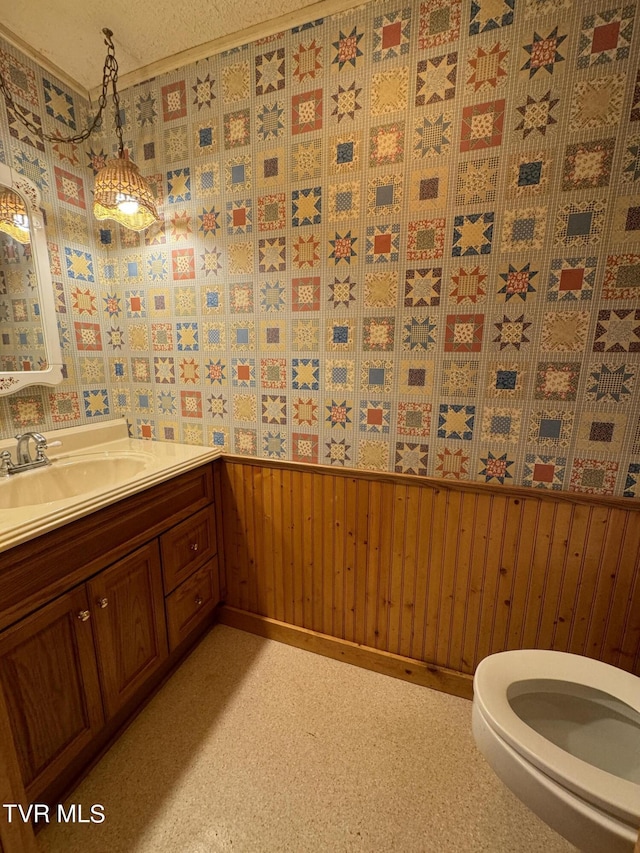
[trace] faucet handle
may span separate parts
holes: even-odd
[[[12,460],[10,450],[5,450],[0,453],[0,478],[3,478],[9,475],[10,471],[15,467]]]

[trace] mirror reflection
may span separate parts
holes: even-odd
[[[0,371],[39,371],[48,369],[44,332],[41,315],[37,273],[34,262],[27,209],[23,198],[11,188],[0,186]]]

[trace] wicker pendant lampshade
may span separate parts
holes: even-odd
[[[26,244],[30,243],[29,221],[24,204],[19,196],[9,189],[5,189],[0,192],[0,230],[22,244]]]
[[[47,134],[29,118],[25,109],[15,102],[10,88],[0,69],[0,90],[11,114],[40,139],[57,143],[83,143],[94,131],[102,126],[104,111],[109,99],[109,89],[112,97],[116,133],[118,141],[117,157],[110,159],[96,175],[94,194],[94,215],[99,220],[110,219],[131,230],[143,231],[159,219],[153,194],[137,167],[129,158],[124,146],[121,110],[117,87],[118,69],[111,29],[103,28],[107,50],[103,71],[102,89],[98,102],[98,110],[87,128],[73,136],[63,137],[57,133]],[[20,210],[16,210],[16,203],[20,206],[20,199],[11,192],[7,198],[3,192],[0,196],[0,229],[22,243],[29,243],[29,225],[24,206]]]
[[[149,187],[140,174],[137,165],[130,161],[125,152],[121,156],[108,160],[96,176],[94,191],[94,215],[98,220],[111,219],[131,230],[142,231],[159,219],[153,195]]]

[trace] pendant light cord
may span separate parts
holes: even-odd
[[[3,76],[0,71],[0,89],[7,104],[7,108],[11,110],[17,119],[32,133],[42,140],[50,142],[80,143],[89,138],[92,133],[102,125],[102,116],[107,102],[109,86],[111,85],[115,114],[115,126],[118,139],[118,156],[122,157],[124,150],[119,102],[119,94],[117,90],[118,64],[115,55],[115,48],[112,40],[113,32],[105,27],[102,31],[105,36],[104,42],[107,47],[107,54],[104,61],[102,87],[101,93],[98,100],[98,111],[87,128],[80,133],[69,137],[64,137],[58,134],[47,134],[27,117],[27,111],[23,107],[16,103]]]

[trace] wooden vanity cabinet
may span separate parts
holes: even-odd
[[[165,621],[160,559],[157,541],[153,541],[99,574],[87,584],[88,595],[93,623],[94,639],[102,689],[105,715],[108,720],[131,698],[168,656],[167,635]]]
[[[6,700],[8,719],[26,792],[32,802],[58,797],[112,738],[176,664],[210,621],[220,598],[212,464],[148,490],[0,555],[0,626],[18,612],[22,616],[0,632],[0,688]],[[17,598],[14,584],[23,589],[33,587],[32,598]],[[103,546],[101,550],[89,534],[99,529]],[[49,579],[49,586],[36,586],[33,578]],[[85,554],[84,570],[79,554]]]
[[[84,586],[68,593],[0,634],[0,683],[4,695],[21,773],[30,802],[78,755],[84,750],[103,725],[103,712],[91,623],[87,591]]]

